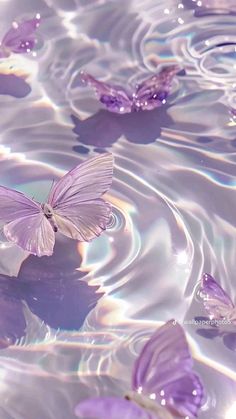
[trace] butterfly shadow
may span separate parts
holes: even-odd
[[[98,301],[103,295],[99,290],[99,286],[89,286],[86,282],[81,280],[87,273],[78,269],[81,262],[81,258],[78,252],[77,245],[73,240],[57,240],[52,257],[47,256],[39,258],[32,255],[23,263],[18,276],[18,285],[22,300],[26,302],[30,310],[52,328],[68,330],[76,330],[80,329],[87,315],[96,305]]]
[[[236,329],[235,327],[235,331],[231,330],[224,330],[224,328],[217,325],[217,323],[211,322],[211,327],[209,328],[201,327],[203,328],[198,328],[196,331],[197,334],[207,339],[214,339],[218,337],[222,338],[222,340],[225,346],[232,351],[236,352]],[[198,316],[193,319],[197,322],[200,323],[206,322],[206,324],[209,324],[209,318],[207,317],[202,316]],[[233,327],[232,325],[231,328]]]
[[[13,74],[4,74],[0,73],[0,95],[8,95],[17,98],[22,98],[26,96],[31,92],[31,88],[29,84],[24,80],[24,78],[17,76]]]
[[[71,240],[56,243],[55,248],[54,256],[38,258],[31,255],[23,262],[17,278],[10,277],[6,275],[0,275],[0,308],[1,312],[0,327],[0,349],[13,345],[21,338],[25,336],[27,327],[24,313],[25,303],[31,312],[38,317],[46,324],[54,329],[69,330],[76,330],[80,329],[89,313],[96,305],[98,301],[103,295],[99,290],[99,286],[90,286],[81,278],[87,273],[77,270],[81,261],[77,249],[77,245]]]
[[[24,304],[19,298],[18,290],[15,278],[9,277],[4,275],[0,275],[0,310],[1,314],[0,321],[0,349],[4,349],[11,345],[13,345],[21,338],[25,336],[26,330],[26,322],[24,314]]]
[[[167,113],[167,106],[162,106],[162,107],[149,111],[143,111],[124,114],[123,115],[112,113],[106,110],[101,110],[83,121],[74,115],[70,115],[74,125],[73,132],[78,135],[78,141],[85,146],[93,146],[99,149],[112,146],[123,135],[129,142],[139,144],[148,144],[156,141],[160,137],[161,131],[163,126],[169,126],[172,121],[171,117]],[[81,146],[74,146],[75,151],[81,152]]]

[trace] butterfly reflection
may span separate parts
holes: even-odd
[[[54,329],[71,330],[79,330],[90,311],[95,307],[98,301],[103,295],[99,290],[99,286],[90,286],[82,279],[85,273],[77,269],[80,263],[80,257],[78,253],[76,243],[66,239],[66,241],[58,242],[55,247],[55,252],[51,258],[43,257],[39,259],[32,255],[22,264],[18,277],[14,278],[4,275],[0,275],[0,308],[1,312],[0,329],[0,348],[6,347],[15,343],[26,334],[26,324],[24,316],[24,305],[26,304],[33,314],[40,318],[43,322]]]
[[[44,257],[40,259],[32,255],[23,263],[18,276],[18,281],[21,298],[25,300],[30,310],[51,327],[68,330],[79,329],[82,325],[87,315],[96,305],[98,300],[102,297],[103,293],[99,292],[99,286],[89,286],[86,282],[81,280],[87,273],[77,269],[81,261],[77,248],[77,244],[69,240],[65,239],[56,243],[54,255],[50,258]]]

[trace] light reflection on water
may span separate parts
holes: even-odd
[[[79,399],[98,394],[122,395],[129,387],[132,365],[143,344],[157,326],[173,317],[182,322],[206,315],[196,295],[202,271],[213,273],[234,297],[235,239],[235,121],[231,109],[236,103],[235,67],[235,4],[231,1],[203,0],[199,3],[189,0],[183,2],[147,0],[129,1],[83,0],[22,0],[19,8],[18,2],[0,2],[0,10],[6,26],[15,17],[27,17],[38,11],[42,17],[36,56],[13,56],[6,62],[0,64],[0,73],[14,75],[14,89],[0,77],[0,134],[1,184],[20,190],[39,200],[45,199],[52,181],[89,156],[109,149],[115,156],[114,183],[106,198],[113,204],[113,215],[108,231],[90,244],[77,243],[58,236],[54,256],[36,259],[6,242],[2,242],[0,266],[0,307],[3,314],[0,323],[0,389],[1,395],[0,412],[3,419],[74,418],[73,410]],[[207,388],[207,400],[199,418],[224,418],[235,401],[235,371],[236,331],[202,330],[199,326],[183,323],[194,351],[196,366]],[[143,79],[159,67],[177,63],[185,70],[175,78],[170,96],[165,106],[154,111],[124,115],[109,114],[95,99],[91,90],[81,86],[78,75],[80,69],[86,69],[100,79],[124,85]]]

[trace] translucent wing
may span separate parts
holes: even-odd
[[[101,419],[109,418],[110,419],[158,419],[158,417],[153,415],[132,402],[124,399],[112,397],[105,397],[103,398],[94,398],[83,401],[76,406],[75,412],[76,416],[86,419],[92,418]]]
[[[211,275],[205,273],[202,278],[200,291],[200,295],[203,300],[203,304],[211,319],[215,319],[218,320],[226,318],[230,320],[234,320],[236,322],[235,306],[229,296],[222,288],[214,279]]]
[[[55,214],[55,220],[58,228],[61,233],[71,238],[81,241],[89,241],[96,237],[100,235],[103,230],[105,230],[109,222],[111,213],[111,208],[110,204],[106,202],[101,199],[95,199],[97,200],[88,201],[84,203],[81,203],[70,208],[70,207],[65,208],[62,210],[57,210]]]
[[[109,111],[121,114],[128,113],[132,111],[132,101],[129,97],[125,90],[120,87],[113,86],[106,83],[100,82],[90,75],[81,70],[80,76],[82,81],[90,86],[94,88],[97,96],[101,103],[104,104]]]
[[[69,172],[60,180],[54,185],[49,196],[48,202],[52,207],[54,211],[56,223],[61,233],[69,237],[82,241],[88,241],[97,236],[106,228],[110,218],[111,208],[110,204],[99,198],[110,188],[112,182],[113,166],[113,157],[111,153],[107,153],[88,160]]]
[[[159,73],[149,78],[137,87],[135,99],[135,104],[136,108],[144,110],[151,110],[162,105],[166,100],[171,88],[172,81],[175,75],[180,71],[180,66],[174,65],[164,69]]]
[[[12,27],[6,34],[3,39],[1,45],[3,51],[5,51],[6,55],[9,55],[9,51],[16,53],[23,53],[31,51],[35,44],[35,40],[34,33],[38,27],[40,23],[40,17],[38,14],[34,19],[28,20],[21,23],[13,22]]]
[[[0,224],[4,226],[4,233],[7,239],[12,242],[15,243],[27,251],[38,256],[48,255],[52,255],[55,238],[54,232],[49,222],[44,215],[40,205],[36,202],[27,197],[22,193],[0,186]]]
[[[180,325],[174,321],[170,321],[158,329],[144,347],[139,357],[136,362],[133,374],[132,385],[133,389],[139,393],[150,397],[155,400],[163,406],[166,406],[169,410],[179,414],[179,415],[192,417],[196,415],[203,402],[203,387],[199,378],[192,370],[193,362],[188,347],[184,332]]]
[[[40,204],[27,197],[23,193],[1,186],[0,187],[0,225],[5,224],[20,218],[36,214],[39,214],[42,210]]]
[[[4,226],[4,233],[9,241],[13,242],[21,247],[25,250],[31,253],[40,257],[45,255],[49,256],[52,255],[55,242],[55,234],[51,225],[42,212],[38,214],[32,215],[25,217],[20,218]]]

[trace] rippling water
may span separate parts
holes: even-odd
[[[212,273],[234,297],[236,219],[235,215],[236,193],[236,118],[231,111],[236,105],[236,37],[235,22],[236,8],[234,0],[203,0],[199,1],[151,0],[13,0],[9,2],[2,0],[0,5],[2,37],[13,19],[29,17],[39,12],[42,17],[35,56],[13,56],[0,63],[0,161],[1,184],[20,190],[40,200],[45,198],[53,180],[89,156],[109,149],[115,155],[115,169],[113,185],[107,196],[113,206],[113,217],[106,233],[89,244],[80,243],[58,236],[54,256],[37,259],[3,241],[1,245],[0,276],[0,378],[0,419],[74,419],[74,407],[80,399],[96,394],[122,395],[128,388],[132,365],[143,344],[157,325],[174,317],[185,326],[193,350],[196,369],[201,375],[207,390],[207,399],[199,417],[210,419],[234,419],[236,415],[235,379],[236,330],[225,331],[203,330],[190,322],[194,317],[206,315],[196,294],[203,270]],[[143,79],[162,66],[177,63],[184,69],[174,80],[172,90],[166,105],[154,111],[122,115],[109,114],[94,97],[91,89],[81,86],[78,74],[82,68],[103,80],[126,85]]]

